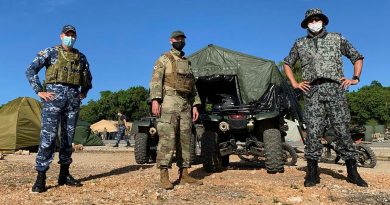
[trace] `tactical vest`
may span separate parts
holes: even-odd
[[[124,124],[124,123],[123,119],[122,118],[121,120],[122,116],[118,116],[118,126],[123,126]]]
[[[57,53],[58,58],[56,63],[49,66],[46,71],[46,83],[50,84],[51,83],[61,83],[80,86],[83,84],[84,77],[84,72],[81,66],[80,61],[80,55],[79,51],[75,49],[75,52],[65,52],[61,46],[56,46],[58,51],[58,55]]]
[[[326,36],[317,39],[317,45],[315,45],[314,39],[305,37],[301,39],[297,42],[298,51],[301,61],[302,69],[303,73],[302,76],[304,80],[311,82],[317,79],[322,78],[333,80],[340,83],[340,78],[344,77],[343,70],[342,54],[340,49],[341,45],[341,35],[337,33],[327,33]]]
[[[190,69],[189,62],[187,59],[178,58],[176,61],[175,57],[169,52],[168,52],[164,54],[169,60],[172,66],[172,72],[170,73],[165,73],[164,81],[164,85],[166,85],[173,88],[178,91],[183,93],[188,94],[192,92],[195,84],[195,81],[192,73]]]

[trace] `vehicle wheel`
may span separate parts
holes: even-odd
[[[203,166],[206,172],[219,172],[223,170],[222,162],[222,158],[219,152],[218,141],[218,135],[216,132],[210,131],[206,131],[202,137],[201,146],[202,148]]]
[[[145,164],[149,162],[149,152],[148,139],[148,135],[144,133],[137,133],[135,136],[135,144],[134,151],[135,159],[138,164]]]
[[[229,163],[229,159],[230,155],[225,155],[227,156],[223,156],[222,159],[222,166],[226,168],[227,166],[228,168],[230,161]]]
[[[337,154],[331,146],[326,144],[323,146],[322,153],[320,161],[326,163],[335,163],[337,164],[339,160],[339,156]]]
[[[157,150],[150,150],[150,159],[149,163],[156,163],[157,154]]]
[[[265,166],[267,170],[268,173],[272,173],[283,172],[284,170],[283,151],[281,137],[280,131],[276,129],[267,129],[266,131],[265,129],[263,136],[265,152]]]
[[[369,146],[362,144],[357,144],[356,146],[356,150],[358,154],[358,158],[357,162],[359,166],[362,166],[368,168],[373,168],[376,166],[377,160],[375,155],[373,151]]]
[[[282,144],[283,150],[283,160],[285,165],[290,166],[295,166],[297,162],[298,156],[294,148],[289,144],[285,142]]]

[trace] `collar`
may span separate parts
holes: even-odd
[[[310,38],[321,38],[326,36],[327,32],[326,27],[324,26],[320,33],[316,34],[312,33],[308,28],[307,31],[307,37]]]
[[[172,47],[170,51],[173,52],[171,53],[181,58],[186,54],[182,51],[177,50],[173,48]]]

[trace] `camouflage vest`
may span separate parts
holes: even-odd
[[[342,54],[340,49],[341,43],[341,35],[337,33],[328,33],[323,38],[317,38],[317,45],[315,45],[314,38],[302,38],[297,41],[298,51],[301,61],[302,68],[303,74],[303,79],[307,81],[311,82],[317,79],[322,78],[333,80],[340,83],[340,78],[344,76],[343,71]]]
[[[169,60],[171,64],[172,68],[172,72],[170,73],[165,73],[164,81],[164,85],[166,85],[173,88],[178,91],[181,92],[188,94],[192,92],[195,84],[195,81],[192,73],[190,69],[189,62],[188,60],[184,58],[180,58],[176,59],[175,58],[170,52],[168,52],[164,54]]]
[[[124,123],[123,119],[122,118],[121,120],[122,116],[118,116],[118,126],[123,126],[124,124]]]
[[[75,49],[75,52],[65,52],[61,46],[57,46],[58,54],[58,58],[56,63],[49,66],[46,71],[46,83],[50,84],[51,83],[61,83],[82,86],[84,79],[84,73],[80,63],[80,55],[79,51]]]

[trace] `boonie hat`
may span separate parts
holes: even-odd
[[[308,28],[308,22],[311,17],[316,16],[320,18],[323,22],[324,25],[328,25],[329,21],[328,17],[325,15],[323,13],[320,8],[313,8],[306,11],[304,20],[301,23],[301,27],[305,29]]]

